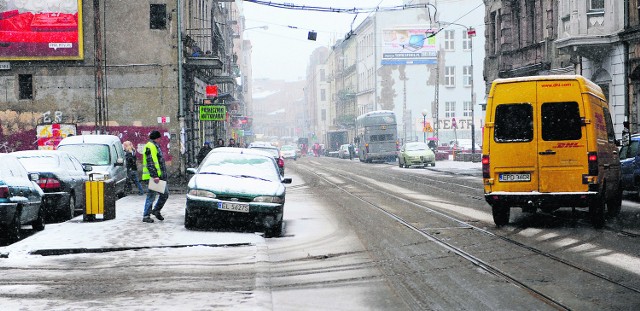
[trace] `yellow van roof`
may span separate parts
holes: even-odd
[[[492,83],[492,87],[489,94],[489,97],[493,97],[493,86],[497,84],[501,84],[521,82],[534,81],[548,81],[569,80],[573,80],[578,82],[583,93],[591,93],[605,100],[604,95],[601,88],[596,84],[590,80],[580,75],[541,75],[539,76],[527,76],[521,77],[507,78],[495,79]]]

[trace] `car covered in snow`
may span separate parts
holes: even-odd
[[[39,231],[43,230],[45,226],[44,214],[41,208],[43,192],[37,183],[39,176],[37,173],[29,173],[13,154],[0,153],[0,191],[0,231],[1,232],[0,238],[6,238],[13,241],[21,239],[21,229],[22,225],[31,225],[34,230]]]
[[[283,216],[286,190],[284,185],[292,182],[291,178],[284,178],[280,175],[278,167],[271,156],[261,151],[241,148],[218,148],[211,151],[198,168],[188,168],[187,172],[193,174],[188,183],[186,199],[185,222],[185,228],[190,229],[202,224],[211,223],[215,227],[231,224],[234,229],[244,230],[257,226],[263,228],[269,237],[280,236],[283,226]]]

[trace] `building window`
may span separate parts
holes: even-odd
[[[595,11],[604,11],[604,0],[590,0],[590,10]]]
[[[325,69],[320,69],[320,81],[324,81],[326,80],[326,76]]]
[[[324,89],[319,90],[321,91],[320,96],[321,101],[326,101],[326,90]]]
[[[445,118],[451,118],[455,117],[455,102],[445,102]]]
[[[463,66],[463,82],[465,87],[470,87],[471,85],[472,73],[471,66]]]
[[[150,29],[166,29],[167,14],[166,9],[166,4],[150,4]]]
[[[455,87],[455,67],[453,66],[446,66],[445,69],[445,78],[444,76],[445,84],[444,82],[445,87]]]
[[[455,31],[453,30],[446,30],[445,33],[445,37],[444,42],[445,46],[445,50],[449,51],[453,51],[455,48],[455,40],[454,42],[455,35]]]
[[[467,50],[465,51],[471,50],[472,44],[471,39],[472,41],[472,37],[469,36],[467,30],[463,30],[463,50]]]
[[[29,100],[33,99],[33,80],[32,75],[28,74],[20,74],[19,76],[18,74],[19,84],[19,99],[24,100]]]
[[[463,104],[463,116],[466,117],[471,117],[472,115],[471,109],[472,105],[473,104],[469,101],[464,101]]]
[[[321,119],[322,121],[326,121],[326,117],[327,113],[326,114],[326,109],[322,109],[321,112]]]

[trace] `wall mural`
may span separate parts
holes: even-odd
[[[45,118],[49,112],[42,113],[7,111],[0,111],[0,152],[5,153],[23,150],[48,149],[54,149],[63,138],[69,135],[93,134],[94,126],[90,124],[59,123],[52,119]],[[169,153],[170,145],[170,135],[169,131],[157,126],[109,126],[109,134],[118,136],[122,142],[130,140],[138,151],[137,157],[140,161],[144,146],[148,140],[148,135],[151,131],[156,130],[160,131],[162,136],[159,140],[159,144],[167,162],[171,161],[173,156]],[[50,122],[45,123],[48,119]]]

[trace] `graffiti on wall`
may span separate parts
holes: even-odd
[[[47,113],[20,112],[8,110],[6,111],[0,111],[0,152],[5,153],[23,150],[50,149],[55,149],[59,141],[70,134],[74,134],[71,130],[66,127],[68,125],[75,127],[75,134],[79,135],[95,134],[95,126],[91,124],[79,124],[77,125],[70,123],[61,124],[53,121],[59,114],[53,113],[53,117],[49,119],[53,123],[49,124],[42,124],[46,119]],[[158,141],[167,162],[171,161],[172,157],[169,152],[170,148],[171,138],[169,130],[155,125],[153,126],[108,126],[108,134],[118,136],[122,142],[129,140],[137,147],[139,160],[145,144],[148,140],[148,135],[151,131],[156,130],[160,131],[162,136]],[[42,144],[43,148],[39,148]]]

